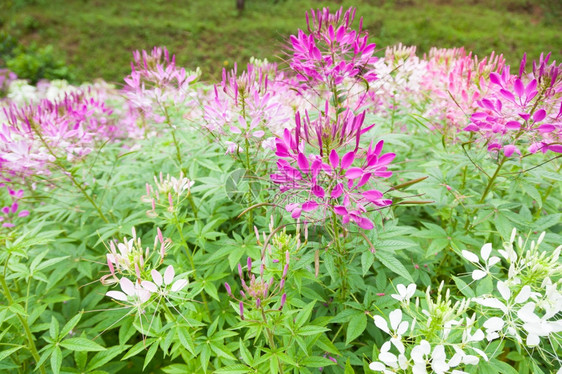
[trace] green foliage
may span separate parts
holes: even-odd
[[[21,79],[28,79],[33,85],[41,79],[53,80],[58,79],[74,80],[71,68],[67,66],[64,60],[57,57],[52,45],[42,47],[38,47],[33,44],[28,47],[19,46],[13,50],[13,56],[6,60],[6,68],[13,72]]]
[[[253,56],[267,57],[271,62],[284,57],[279,51],[287,36],[306,26],[301,13],[320,4],[311,0],[261,1],[247,0],[245,10],[241,15],[235,10],[235,0],[213,0],[210,7],[208,1],[169,1],[116,3],[111,1],[56,0],[22,2],[18,6],[14,6],[2,29],[15,34],[25,45],[34,40],[40,45],[53,45],[57,53],[68,56],[67,61],[76,66],[76,79],[80,81],[100,78],[119,83],[127,73],[132,51],[162,44],[177,55],[179,64],[193,68],[200,65],[206,79],[219,77],[223,66],[232,67],[234,61],[243,66]],[[366,1],[328,1],[321,4],[335,9],[340,7],[357,6],[364,17],[364,25],[380,49],[399,43],[418,46],[418,53],[425,53],[432,47],[464,47],[483,57],[494,50],[504,53],[509,64],[517,64],[525,51],[534,58],[544,51],[552,51],[558,61],[562,48],[559,36],[560,22],[560,8],[557,0],[541,1],[488,1],[460,0],[438,1]]]
[[[60,58],[52,45],[40,46],[34,43],[28,46],[20,45],[13,36],[4,32],[0,32],[0,67],[6,68],[16,74],[19,79],[28,79],[32,85],[43,79],[52,80],[59,79],[74,80],[74,76],[73,69],[66,65],[65,59]]]

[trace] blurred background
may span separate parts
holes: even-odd
[[[306,27],[304,12],[309,9],[329,6],[333,11],[340,7],[357,6],[357,18],[362,16],[371,41],[376,43],[381,56],[385,47],[399,43],[417,46],[419,56],[433,47],[464,47],[483,57],[493,51],[504,54],[510,64],[517,65],[525,51],[531,60],[537,58],[541,52],[552,52],[554,59],[560,60],[562,55],[562,0],[366,0],[344,1],[284,0],[157,0],[135,1],[95,0],[0,0],[0,68],[7,68],[33,83],[42,78],[53,79],[64,78],[75,84],[100,78],[119,84],[130,71],[131,51],[165,45],[177,58],[177,63],[190,69],[202,68],[204,80],[218,79],[223,67],[231,68],[234,62],[245,65],[252,56],[278,62],[285,57],[284,52],[288,36]]]

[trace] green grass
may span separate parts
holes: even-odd
[[[400,42],[417,46],[420,53],[428,51],[431,46],[448,47],[464,46],[480,55],[488,54],[493,50],[503,53],[511,64],[517,64],[524,51],[533,59],[543,51],[552,51],[555,58],[562,55],[561,19],[553,13],[557,8],[553,0],[549,8],[545,1],[506,0],[482,1],[485,5],[475,0],[426,1],[420,0],[401,1],[367,0],[346,1],[280,0],[246,0],[246,9],[242,15],[235,11],[235,0],[166,0],[130,1],[90,0],[21,0],[11,6],[11,10],[2,16],[2,29],[14,35],[23,43],[52,44],[75,70],[78,81],[100,78],[121,83],[130,68],[131,51],[161,45],[167,46],[181,65],[192,68],[201,66],[206,78],[216,78],[224,66],[232,66],[233,62],[246,63],[251,56],[275,60],[283,57],[283,46],[288,35],[305,26],[304,12],[312,7],[330,6],[334,9],[340,6],[358,6],[357,14],[364,17],[364,24],[370,32],[371,38],[381,48]],[[539,2],[547,5],[532,5]]]

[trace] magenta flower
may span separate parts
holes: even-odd
[[[307,156],[298,149],[295,139],[287,130],[283,139],[277,139],[277,154],[280,158],[277,162],[277,173],[271,175],[271,179],[274,183],[278,184],[283,195],[301,201],[285,203],[285,208],[295,220],[303,215],[310,221],[324,221],[332,212],[342,217],[342,222],[346,224],[352,221],[363,229],[373,229],[373,223],[365,216],[369,208],[377,210],[390,205],[392,201],[383,197],[383,193],[375,189],[366,188],[367,184],[376,178],[389,178],[393,173],[387,170],[388,165],[396,155],[392,153],[381,154],[384,142],[380,141],[373,149],[372,143],[361,155],[359,151],[350,151],[341,156],[333,149],[325,161],[321,156],[312,154]]]
[[[0,209],[0,221],[1,227],[11,228],[17,225],[13,221],[18,218],[26,217],[30,214],[29,210],[20,210],[19,200],[23,197],[24,193],[22,189],[16,191],[2,184],[2,187],[5,187],[7,189],[9,198],[11,202],[5,206]]]
[[[479,133],[487,145],[489,151],[502,151],[506,157],[510,157],[514,154],[521,154],[518,144],[530,144],[526,150],[530,153],[534,153],[540,150],[544,153],[549,150],[558,153],[562,153],[562,97],[560,93],[562,89],[561,65],[552,64],[548,65],[549,55],[545,58],[541,55],[540,63],[533,62],[533,72],[525,76],[526,55],[521,62],[518,76],[510,74],[508,66],[501,74],[493,72],[488,77],[494,88],[486,96],[476,102],[480,110],[472,114],[470,124],[463,130]]]
[[[373,71],[364,71],[368,66],[377,60],[373,55],[376,45],[367,42],[368,33],[362,30],[362,18],[359,23],[359,31],[350,28],[355,16],[355,9],[351,8],[344,13],[341,8],[334,14],[330,14],[328,7],[321,10],[313,10],[306,14],[309,35],[300,29],[297,35],[291,35],[290,40],[292,45],[290,66],[297,74],[298,79],[309,84],[324,84],[334,86],[342,83],[344,79],[361,77],[369,82],[373,81],[377,78]]]

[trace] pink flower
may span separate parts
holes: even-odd
[[[351,29],[355,14],[355,9],[351,8],[344,13],[341,8],[334,14],[330,14],[329,9],[325,8],[317,11],[313,10],[306,14],[308,30],[309,35],[300,29],[297,35],[290,36],[292,58],[290,62],[291,68],[297,73],[297,77],[308,84],[318,84],[339,85],[344,79],[361,77],[370,82],[375,80],[376,76],[373,71],[364,71],[368,65],[376,61],[374,56],[375,44],[367,43],[368,33],[362,30],[362,18],[360,22],[358,31]]]
[[[285,139],[277,139],[278,149],[277,173],[271,175],[271,180],[280,186],[280,191],[288,196],[303,200],[285,204],[285,208],[295,219],[305,215],[308,220],[324,220],[333,212],[342,217],[342,224],[353,222],[363,229],[371,229],[375,226],[366,216],[368,206],[376,210],[392,205],[392,200],[383,198],[383,193],[375,189],[366,189],[367,184],[376,178],[388,178],[393,174],[386,168],[396,155],[392,153],[381,154],[384,142],[380,142],[374,147],[372,145],[359,156],[358,152],[350,151],[341,156],[333,149],[327,158],[312,154],[308,156],[296,149],[296,142],[290,133],[286,132]]]

